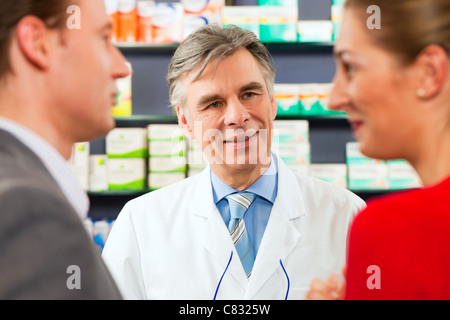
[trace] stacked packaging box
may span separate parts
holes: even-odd
[[[148,135],[149,168],[148,183],[149,190],[154,190],[182,180],[186,177],[186,147],[184,137],[177,124],[151,124],[147,127]]]
[[[272,150],[280,156],[280,157],[288,167],[295,171],[307,174],[309,169],[310,159],[309,127],[308,120],[276,120],[274,123],[274,133],[272,146]]]
[[[80,142],[73,145],[71,157],[69,161],[70,168],[80,184],[84,190],[89,190],[89,166],[90,146],[90,142]]]
[[[188,175],[189,177],[199,173],[207,166],[207,160],[202,151],[201,147],[197,141],[193,140],[188,140],[187,138],[188,141],[187,146],[187,153]]]
[[[108,157],[108,184],[109,190],[141,190],[145,189],[146,160],[148,153],[146,128],[115,128],[106,136],[106,153]]]
[[[346,160],[348,167],[348,188],[354,190],[368,190],[389,189],[389,174],[388,167],[385,161],[374,159],[367,157],[360,152],[358,142],[349,142],[346,146]]]

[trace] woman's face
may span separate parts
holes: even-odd
[[[330,96],[330,109],[347,112],[349,121],[354,135],[360,143],[361,152],[370,157],[380,159],[407,158],[407,154],[413,152],[414,142],[414,137],[419,135],[421,121],[417,106],[417,100],[414,76],[415,71],[414,66],[402,66],[397,57],[375,45],[370,38],[372,32],[381,32],[376,29],[372,30],[368,29],[363,15],[350,8],[346,9],[339,36],[335,46],[335,55],[337,62],[337,69],[334,80],[335,85]]]

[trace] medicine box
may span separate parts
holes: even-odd
[[[349,189],[356,190],[370,190],[385,189],[389,189],[389,175],[388,166],[384,163],[368,163],[364,164],[353,164],[348,166],[348,185]]]
[[[79,143],[75,143],[72,148],[72,153],[70,158],[69,163],[71,170],[79,183],[84,190],[89,190],[89,164],[90,146],[90,142],[81,142]]]
[[[147,130],[144,128],[116,128],[110,131],[106,137],[106,153],[109,158],[146,158],[148,153],[147,136]]]
[[[297,143],[281,143],[277,145],[279,146],[274,145],[272,149],[276,154],[278,154],[285,164],[289,167],[293,169],[298,169],[300,165],[303,172],[304,165],[307,171],[307,165],[311,164],[310,163],[310,144],[307,142],[299,142]]]
[[[105,155],[91,155],[89,159],[89,190],[93,192],[100,192],[108,190],[108,157]]]
[[[348,142],[346,145],[346,160],[348,167],[348,187],[353,190],[362,190],[385,189],[389,189],[389,172],[387,164],[383,161],[367,157],[360,152],[359,143],[357,142]]]
[[[347,166],[344,164],[310,164],[309,169],[309,175],[313,177],[317,178],[330,183],[336,184],[343,187],[347,187]]]
[[[384,163],[384,161],[371,158],[370,158],[366,156],[361,153],[359,143],[357,142],[348,142],[346,145],[346,161],[347,165],[360,164],[379,164]]]
[[[147,126],[148,140],[151,141],[183,141],[183,135],[182,131],[177,124],[151,124]]]
[[[204,169],[207,165],[208,161],[205,155],[204,155],[200,145],[194,140],[187,140],[188,142],[187,157],[188,171],[200,170],[200,171]]]
[[[109,159],[108,168],[108,184],[109,190],[143,190],[145,187],[145,183],[146,171],[145,164],[146,160],[142,158],[115,158]]]
[[[175,43],[181,43],[183,39],[183,17],[184,11],[183,7],[181,3],[173,3],[159,2],[155,4],[153,17],[152,22],[153,42],[158,43],[164,43],[168,44]]]
[[[155,190],[169,185],[180,181],[184,179],[185,179],[185,173],[180,173],[177,172],[173,173],[149,173],[148,178],[148,185],[150,190]]]
[[[274,128],[273,143],[278,143],[283,144],[288,143],[309,142],[309,122],[306,120],[274,120]]]
[[[186,173],[186,157],[172,156],[167,157],[150,157],[148,161],[149,161],[149,170],[152,174],[152,172],[181,172]]]
[[[257,37],[260,38],[259,13],[259,7],[255,6],[225,6],[223,9],[223,15],[222,22],[224,26],[229,25],[235,25],[241,28],[254,32]]]
[[[277,115],[300,115],[299,100],[299,88],[298,84],[284,84],[278,83],[274,85],[274,97],[277,103]]]
[[[401,189],[418,188],[423,186],[420,178],[417,173],[414,169],[407,161],[403,160],[388,160],[387,163],[389,171],[389,177],[390,189]]]
[[[184,32],[184,39],[191,33],[203,25],[216,23],[217,24],[222,24],[222,19],[223,9],[225,5],[225,0],[182,0],[181,2],[184,8],[184,22],[183,26]]]
[[[260,6],[259,9],[260,37],[261,42],[297,42],[297,29],[298,11],[297,7],[273,6]]]
[[[303,20],[298,22],[298,42],[331,42],[333,38],[333,26],[331,20]]]

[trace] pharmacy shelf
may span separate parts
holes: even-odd
[[[332,52],[334,44],[333,42],[305,42],[307,43],[299,42],[267,42],[263,44],[268,48],[271,53],[290,52]],[[157,44],[135,43],[114,43],[115,46],[124,52],[149,52],[170,53],[174,53],[177,48],[178,48],[179,44]]]
[[[177,115],[130,115],[132,116],[114,117],[117,123],[137,122],[160,123],[178,123]],[[320,115],[322,114],[314,115],[278,115],[275,120],[328,120],[332,121],[337,120],[347,120],[347,115],[342,113],[340,114],[336,114]]]
[[[126,197],[131,196],[136,197],[147,193],[153,191],[148,189],[143,189],[141,190],[119,190],[103,191],[95,192],[89,191],[87,192],[90,197],[101,197],[122,196]],[[355,190],[349,189],[352,192],[361,196],[368,197],[376,196],[394,192],[398,192],[403,191],[412,190],[414,189],[370,189],[372,190],[366,189],[359,189]]]

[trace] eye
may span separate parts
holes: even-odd
[[[257,95],[256,93],[252,92],[247,92],[243,94],[243,99],[246,99],[247,100],[252,98]]]
[[[343,67],[347,76],[351,76],[353,74],[357,71],[357,67],[354,64],[343,62]]]
[[[212,103],[207,106],[207,108],[216,108],[220,107],[220,102],[218,101],[216,101]]]

